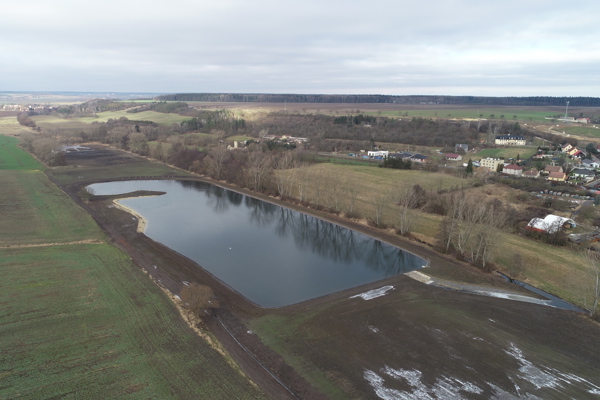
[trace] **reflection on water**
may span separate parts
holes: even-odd
[[[251,300],[262,306],[283,306],[385,278],[420,268],[426,263],[422,258],[343,227],[288,209],[206,183],[189,181],[135,181],[131,182],[115,182],[92,185],[96,194],[112,194],[143,190],[158,190],[168,192],[163,196],[123,200],[123,203],[148,219],[147,235],[190,258]]]

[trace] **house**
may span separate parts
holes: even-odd
[[[498,145],[519,146],[523,146],[527,143],[525,137],[521,136],[513,135],[499,135],[501,136],[496,136],[495,140],[495,144]]]
[[[410,157],[411,162],[412,161],[420,163],[424,163],[428,157],[420,154],[416,154]]]
[[[555,233],[567,225],[571,228],[577,227],[576,226],[575,222],[571,219],[550,214],[543,219],[538,218],[534,218],[527,224],[527,229],[534,231],[551,233]]]
[[[467,144],[456,144],[455,146],[455,150],[461,150],[465,152],[465,153],[469,151],[469,145]]]
[[[537,178],[540,176],[540,172],[535,168],[533,168],[522,172],[522,176],[528,178]]]
[[[575,147],[568,143],[561,147],[561,152],[566,153],[567,153],[573,149]]]
[[[563,172],[549,172],[551,173],[547,176],[547,180],[552,181],[566,182],[567,175]]]
[[[559,166],[549,165],[545,167],[544,172],[548,173],[557,172],[564,172],[562,166]]]
[[[575,147],[566,153],[573,157],[583,157],[584,155],[584,153]]]
[[[576,169],[571,172],[571,177],[575,178],[575,179],[579,178],[585,182],[589,182],[595,179],[595,172],[591,170],[587,169]]]
[[[388,156],[388,158],[404,159],[408,159],[413,156],[413,154],[408,152],[401,152],[399,153],[390,153]]]
[[[493,158],[487,157],[489,158],[481,159],[480,162],[481,167],[485,167],[490,169],[492,171],[497,171],[498,167],[498,165],[504,165],[504,161],[503,159],[499,159]]]
[[[505,165],[502,172],[505,174],[517,176],[522,176],[523,171],[523,167],[513,164],[507,164],[509,165]]]
[[[576,119],[576,122],[584,124],[587,124],[591,122],[590,118],[583,117],[585,118],[580,118]]]
[[[445,155],[445,157],[447,160],[458,161],[462,160],[462,156],[458,154],[453,153],[449,153]]]
[[[581,162],[582,165],[580,166],[583,168],[589,169],[593,169],[600,168],[600,163],[596,162],[598,161],[587,159],[583,159]]]

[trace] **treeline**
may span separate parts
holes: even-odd
[[[544,96],[510,97],[460,96],[436,96],[412,95],[404,96],[382,95],[353,95],[331,94],[255,94],[233,93],[180,93],[157,96],[156,99],[160,101],[182,101],[225,102],[296,103],[367,103],[412,104],[461,105],[517,106],[565,106],[568,100],[571,106],[578,106],[595,107],[600,106],[600,97],[556,97]]]

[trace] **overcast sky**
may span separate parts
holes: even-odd
[[[600,96],[600,2],[596,0],[563,1],[545,0],[506,0],[499,2],[476,0],[373,0],[369,1],[339,0],[276,1],[272,0],[101,0],[30,0],[26,1],[0,0],[0,91],[103,91],[128,92],[340,93],[371,94],[505,95]]]

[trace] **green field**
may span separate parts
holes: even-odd
[[[43,170],[46,168],[30,155],[17,146],[18,142],[18,139],[11,137],[0,135],[0,170]],[[0,132],[2,132],[1,127]]]
[[[421,110],[409,109],[400,109],[396,111],[373,111],[365,112],[365,114],[379,115],[393,117],[415,117],[475,119],[479,118],[482,113],[482,118],[487,119],[505,120],[508,123],[520,121],[545,121],[546,117],[552,116],[553,111],[537,111],[529,109],[515,108],[450,108],[446,109],[425,109]],[[494,117],[490,117],[493,113]],[[500,117],[504,114],[504,118]]]
[[[534,147],[506,147],[508,148],[484,149],[482,150],[472,156],[466,156],[463,158],[473,158],[473,159],[489,157],[504,158],[515,158],[520,155],[520,159],[527,159],[536,154],[538,148]]]
[[[570,126],[557,128],[558,131],[564,132],[568,134],[573,135],[591,138],[600,138],[600,129],[595,127],[596,126],[591,124],[586,126]]]
[[[106,244],[0,249],[0,303],[2,307],[0,314],[0,355],[0,398],[21,399],[62,398],[85,399],[128,398],[136,399],[262,398],[257,391],[214,350],[187,327],[165,295],[121,252]]]
[[[187,326],[167,296],[123,253],[105,242],[106,237],[88,214],[74,203],[39,170],[21,170],[21,163],[12,163],[14,170],[0,170],[0,305],[0,399],[96,399],[119,398],[142,399],[260,399],[265,398],[228,360]],[[22,163],[36,165],[19,153]],[[14,154],[15,148],[2,151]],[[12,140],[6,147],[15,146]]]

